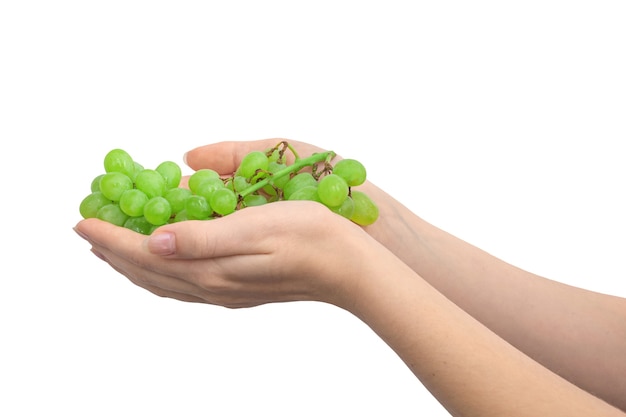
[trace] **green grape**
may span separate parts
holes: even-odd
[[[215,171],[211,169],[201,169],[196,171],[189,177],[188,182],[188,186],[190,190],[194,193],[196,193],[197,186],[202,183],[208,180],[213,179],[218,179],[220,178],[219,174]]]
[[[290,179],[289,175],[285,175],[278,177],[274,177],[274,174],[286,168],[287,164],[275,162],[270,162],[268,167],[268,171],[273,177],[269,182],[276,187],[282,189]]]
[[[149,235],[158,227],[151,223],[143,216],[139,216],[137,217],[129,217],[122,226],[126,228],[145,235]]]
[[[144,169],[143,165],[135,161],[134,164],[134,168],[133,173],[131,177],[134,183],[138,173],[144,170]]]
[[[329,164],[336,155],[331,151],[318,153],[302,158],[285,142],[280,142],[277,146],[260,151],[252,151],[245,155],[232,175],[222,178],[217,171],[210,169],[200,169],[188,177],[186,188],[181,187],[182,173],[179,165],[172,161],[164,161],[154,169],[146,169],[122,149],[114,149],[108,152],[104,158],[105,172],[92,179],[90,187],[91,193],[82,200],[79,207],[80,214],[85,218],[95,217],[130,229],[143,234],[150,234],[157,227],[163,224],[192,220],[203,220],[228,215],[240,209],[282,200],[308,200],[322,203],[335,213],[360,225],[372,224],[378,217],[378,207],[366,194],[350,189],[366,181],[366,172],[364,166],[356,160],[348,159],[337,161],[332,168]],[[310,168],[325,163],[325,170],[318,173]],[[292,165],[287,165],[287,152],[291,152],[295,159]]]
[[[171,216],[171,207],[168,201],[164,197],[160,196],[155,196],[150,199],[144,206],[143,214],[147,221],[155,226],[159,226],[167,223]]]
[[[298,189],[310,185],[317,186],[317,181],[310,172],[301,172],[289,179],[283,188],[283,195],[284,199],[289,199],[290,195]]]
[[[113,201],[106,197],[102,192],[97,191],[91,193],[84,198],[81,202],[79,206],[79,212],[83,218],[93,218],[97,217],[97,213],[100,208],[108,204],[114,203]]]
[[[334,174],[330,174],[323,177],[319,182],[317,191],[320,199],[323,204],[329,207],[337,207],[341,205],[348,196],[349,192],[349,188],[347,183],[341,176]]]
[[[121,210],[126,214],[132,217],[135,217],[143,215],[144,205],[149,201],[149,197],[142,191],[138,189],[131,189],[123,192],[120,198],[119,203]]]
[[[202,196],[209,201],[213,193],[218,190],[223,189],[227,189],[224,183],[220,177],[216,179],[208,179],[197,185],[194,194]]]
[[[281,190],[289,180],[289,175],[285,175],[274,177],[274,174],[288,167],[285,164],[276,162],[270,162],[268,168],[268,173],[271,178],[266,186],[263,187],[263,189],[268,195],[273,196],[277,196],[279,190]]]
[[[265,196],[258,194],[248,194],[250,195],[246,195],[243,199],[243,205],[246,207],[257,206],[265,204],[269,201],[267,199]]]
[[[186,210],[184,209],[180,211],[176,213],[175,213],[174,217],[170,221],[171,223],[175,223],[184,221],[191,220],[188,216]]]
[[[271,198],[275,199],[279,198],[279,189],[270,184],[266,185],[262,187],[263,192],[267,194]]]
[[[93,179],[90,186],[91,192],[95,192],[100,191],[99,183],[101,178],[106,174],[100,174]]]
[[[180,166],[176,163],[172,161],[164,161],[157,166],[155,170],[161,174],[164,178],[166,183],[166,188],[169,189],[174,188],[179,186],[182,176],[182,172]]]
[[[349,219],[353,216],[355,209],[355,205],[354,201],[351,197],[347,197],[341,205],[337,207],[330,207],[330,210],[348,219]]]
[[[204,220],[208,218],[212,215],[213,211],[208,202],[204,197],[197,195],[192,195],[185,200],[185,211],[188,219],[199,220]]]
[[[150,198],[164,195],[166,190],[166,180],[158,171],[151,169],[144,169],[137,174],[135,178],[135,187],[145,193]]]
[[[232,213],[236,210],[237,204],[237,197],[234,191],[224,187],[214,191],[211,195],[209,200],[209,204],[213,211],[218,214],[224,216]]]
[[[105,205],[98,210],[96,217],[101,220],[108,222],[117,226],[122,226],[128,218],[129,216],[124,213],[120,208],[118,204],[114,203],[109,204]]]
[[[337,175],[341,177],[346,181],[349,186],[356,186],[360,185],[364,183],[366,179],[366,170],[362,163],[356,160],[352,159],[344,159],[337,162],[332,169],[332,173]]]
[[[301,200],[321,202],[320,198],[318,194],[318,187],[314,185],[309,185],[298,189],[289,196],[288,200]]]
[[[275,148],[267,148],[264,153],[268,156],[268,160],[270,163],[275,162],[281,162],[280,159],[280,150]]]
[[[193,194],[188,188],[175,187],[177,188],[172,188],[167,191],[164,196],[170,204],[173,215],[183,210],[185,205],[185,200]]]
[[[131,156],[125,150],[119,149],[113,149],[106,154],[104,158],[104,168],[106,173],[113,172],[118,172],[126,175],[130,178],[134,177],[133,176],[134,170],[134,162]]]
[[[354,212],[350,219],[352,221],[362,226],[366,226],[374,223],[377,219],[379,214],[379,210],[377,206],[370,197],[363,192],[352,189],[351,196],[355,203]]]
[[[232,179],[232,188],[236,193],[240,193],[244,191],[246,189],[251,186],[251,185],[245,177],[237,175],[235,175]]]
[[[266,171],[268,169],[269,161],[268,157],[264,152],[260,151],[251,151],[243,157],[238,168],[237,169],[236,174],[242,176],[246,178],[252,178],[258,170]]]
[[[120,172],[113,171],[107,173],[102,176],[99,182],[99,189],[106,197],[113,201],[118,201],[124,191],[129,190],[133,188],[133,182],[128,176]]]

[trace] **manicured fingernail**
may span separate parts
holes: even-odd
[[[147,240],[147,248],[150,253],[157,255],[170,255],[175,253],[175,234],[167,232],[163,232],[161,233],[157,233],[151,236]]]
[[[188,153],[187,152],[183,155],[183,159],[184,163],[188,165],[187,162],[187,157]]]

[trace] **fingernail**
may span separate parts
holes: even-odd
[[[95,256],[102,260],[106,262],[108,262],[106,258],[103,254],[92,248],[91,251]]]
[[[151,236],[147,240],[147,248],[150,253],[157,255],[170,255],[175,253],[175,237],[173,233],[165,232],[157,233]]]
[[[188,165],[187,161],[187,157],[188,153],[186,153],[188,152],[184,153],[183,158],[184,163]]]
[[[83,232],[80,231],[75,227],[72,229],[81,237],[86,240],[88,240],[87,234],[86,236]]]

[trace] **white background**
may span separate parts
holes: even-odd
[[[3,242],[0,296],[0,414],[7,416],[249,416],[448,415],[388,347],[362,323],[342,310],[317,303],[293,303],[238,310],[164,300],[134,286],[90,253],[88,245],[71,230],[79,219],[78,206],[108,149],[123,147],[148,167],[170,158],[182,164],[184,151],[214,141],[284,137],[310,142],[364,162],[370,178],[428,221],[520,267],[560,281],[623,296],[626,222],[624,144],[626,137],[626,11],[622,1],[445,1],[441,2],[361,1],[125,1],[4,1],[0,7],[0,116]]]

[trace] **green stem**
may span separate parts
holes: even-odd
[[[258,182],[252,185],[239,193],[240,199],[247,195],[251,194],[267,185],[273,180],[274,180],[298,171],[307,166],[310,166],[320,162],[329,162],[337,155],[332,151],[327,151],[325,152],[317,153],[302,159],[298,159],[292,164],[278,171]]]

